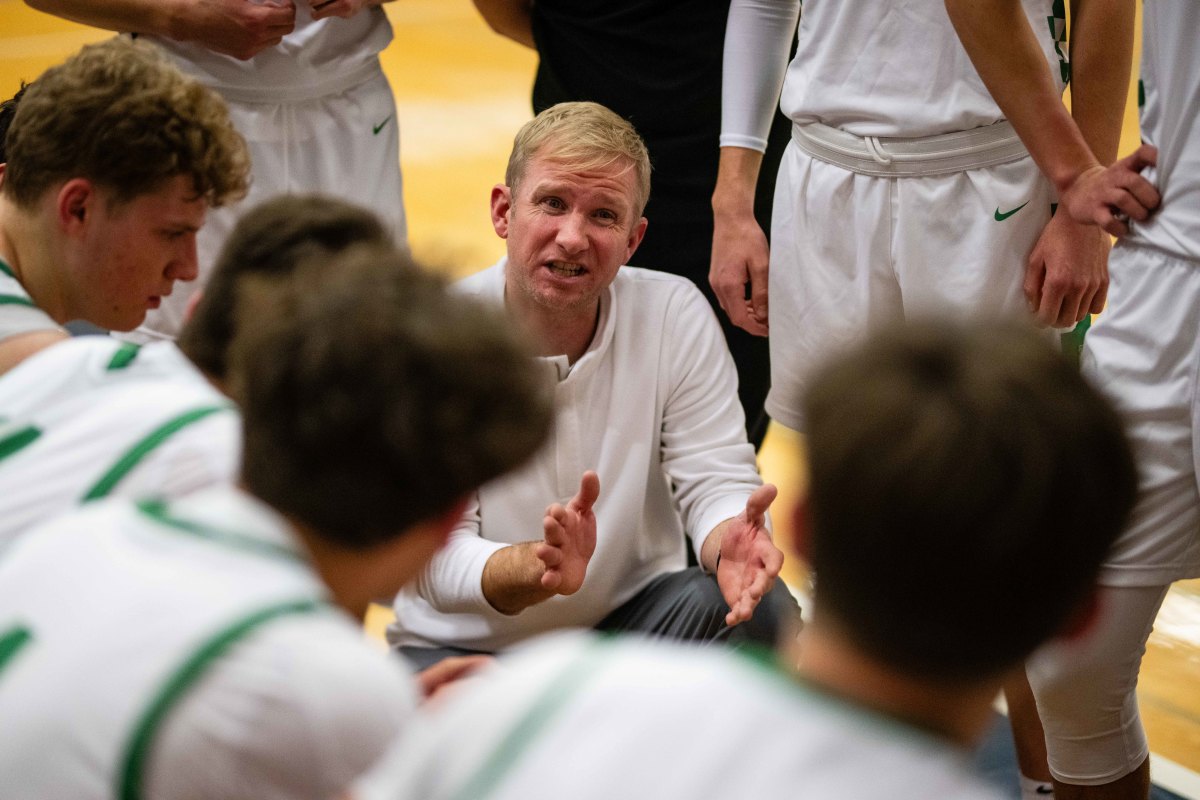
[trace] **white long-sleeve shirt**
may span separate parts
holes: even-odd
[[[433,560],[414,588],[406,589],[396,600],[397,623],[388,633],[393,644],[422,646],[451,645],[493,651],[547,630],[571,626],[590,627],[630,598],[656,576],[685,567],[684,532],[697,552],[717,524],[742,512],[750,494],[761,484],[752,447],[746,440],[733,363],[712,310],[694,285],[685,278],[623,266],[602,300],[597,331],[587,352],[570,368],[564,355],[542,359],[548,379],[555,380],[555,425],[549,440],[525,467],[482,487],[444,550]],[[596,504],[597,546],[583,586],[574,596],[556,596],[510,617],[494,610],[484,596],[481,583],[484,566],[493,553],[511,544],[541,539],[544,511],[550,503],[568,501],[576,492],[584,470],[596,470],[602,487]],[[504,301],[504,260],[459,284],[464,292],[497,302]]]

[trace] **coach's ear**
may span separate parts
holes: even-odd
[[[60,225],[65,232],[75,232],[87,224],[98,197],[95,185],[85,178],[72,178],[64,183],[56,195],[56,214]]]
[[[507,239],[511,222],[510,214],[512,209],[512,189],[505,184],[496,184],[492,189],[490,201],[492,223],[495,231],[500,238]]]

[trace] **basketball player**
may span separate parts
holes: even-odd
[[[131,330],[180,283],[194,279],[196,272],[195,238],[208,210],[245,192],[247,168],[245,145],[230,123],[224,104],[214,93],[180,73],[148,45],[113,41],[87,46],[63,64],[46,71],[25,91],[4,141],[7,161],[0,189],[0,375],[29,353],[65,336],[58,325],[78,318],[109,329]]]
[[[237,332],[234,315],[238,286],[244,275],[286,274],[310,256],[330,257],[357,243],[391,241],[379,220],[368,211],[331,198],[283,196],[253,209],[238,222],[219,259],[207,292],[183,331],[180,348],[170,341],[139,346],[100,336],[79,337],[51,345],[26,358],[0,380],[0,554],[25,529],[84,503],[111,495],[176,497],[210,484],[235,481],[241,448],[241,421],[224,392],[228,382],[227,353]]]
[[[1141,114],[1142,147],[1106,169],[1068,117],[1050,104],[1044,92],[1017,91],[1016,81],[1029,72],[1029,30],[1015,25],[1011,2],[947,3],[962,38],[988,85],[1047,174],[1054,177],[1065,206],[1077,220],[1094,223],[1123,238],[1113,252],[1110,306],[1086,344],[1083,364],[1089,376],[1112,397],[1125,419],[1140,462],[1140,498],[1129,526],[1110,553],[1101,574],[1103,617],[1093,633],[1074,646],[1046,651],[1032,661],[1029,673],[1046,731],[1050,765],[1059,800],[1144,800],[1149,794],[1149,749],[1139,715],[1135,687],[1146,642],[1171,581],[1200,575],[1200,492],[1197,488],[1197,377],[1200,360],[1195,327],[1200,303],[1200,130],[1197,120],[1200,68],[1195,49],[1195,32],[1200,26],[1200,7],[1185,0],[1148,0],[1144,6],[1141,82],[1145,101]]]

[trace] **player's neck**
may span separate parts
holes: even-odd
[[[837,632],[814,620],[806,626],[797,646],[798,672],[801,677],[838,696],[948,739],[964,747],[972,746],[981,739],[990,721],[992,701],[1000,690],[1000,681],[952,684],[919,679],[897,672],[862,652]]]
[[[0,194],[0,256],[14,276],[40,309],[60,324],[68,322],[67,304],[62,292],[60,276],[54,268],[56,261],[61,261],[62,255],[39,215],[30,213],[19,207],[8,197]]]

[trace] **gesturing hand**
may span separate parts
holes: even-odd
[[[567,505],[553,504],[547,508],[543,523],[544,541],[535,548],[535,555],[544,563],[545,571],[541,578],[542,587],[562,595],[574,594],[582,586],[588,565],[596,546],[596,521],[592,508],[599,495],[600,487],[597,473],[588,470],[581,478],[579,491]]]
[[[1061,203],[1076,222],[1094,224],[1116,237],[1125,235],[1129,230],[1126,220],[1131,219],[1142,221],[1159,205],[1161,198],[1155,187],[1140,174],[1144,167],[1156,165],[1157,151],[1153,146],[1143,144],[1133,153],[1106,168],[1096,166],[1080,175],[1061,197]]]
[[[730,609],[724,622],[731,626],[750,619],[756,606],[773,585],[783,564],[783,554],[772,542],[765,528],[765,513],[777,495],[777,488],[769,483],[757,488],[748,500],[744,512],[726,523],[722,536],[716,578],[723,596]]]

